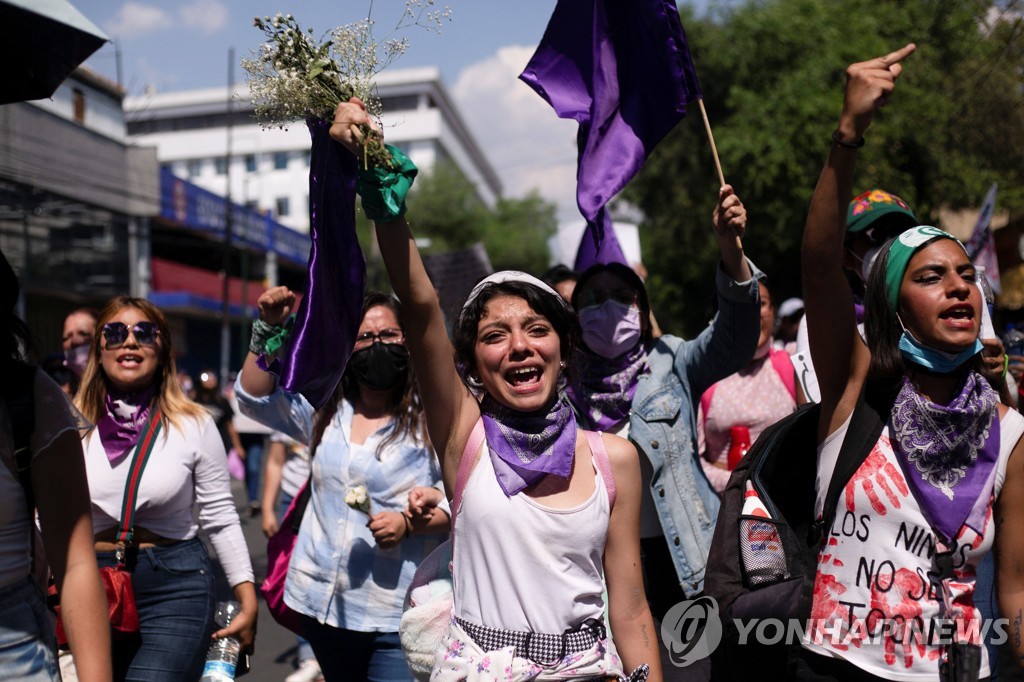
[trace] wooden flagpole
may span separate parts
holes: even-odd
[[[715,165],[721,186],[726,185],[719,156],[717,150],[709,120],[702,97],[698,101],[700,109],[712,152]],[[737,234],[736,239],[737,247],[742,249],[742,243],[740,238]]]

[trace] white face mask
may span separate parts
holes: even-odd
[[[84,371],[89,359],[91,344],[85,343],[71,348],[65,351],[65,364],[76,376],[81,377]]]
[[[881,251],[881,245],[870,248],[865,254],[861,262],[861,276],[864,283],[868,281],[872,265]]]

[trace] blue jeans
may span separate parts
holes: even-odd
[[[130,640],[115,640],[113,645],[114,680],[146,682],[193,682],[200,677],[213,630],[215,603],[215,584],[208,553],[200,540],[195,538],[180,543],[130,552],[126,562],[132,574],[132,582],[140,623],[140,637]],[[117,564],[114,552],[99,552],[96,557],[100,566],[113,566]]]
[[[361,632],[332,627],[307,616],[301,616],[304,632],[312,647],[326,682],[349,680],[366,680],[370,682],[412,682],[413,678],[407,666],[397,632]]]
[[[43,595],[29,578],[0,590],[0,672],[4,679],[26,682],[51,682],[60,680],[57,663],[54,627],[46,607]]]
[[[260,434],[239,433],[239,438],[242,445],[245,449],[245,480],[248,500],[250,503],[257,502],[261,499],[261,493],[260,480],[261,466],[264,455],[266,435]]]

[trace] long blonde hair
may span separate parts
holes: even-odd
[[[166,318],[160,310],[148,300],[125,296],[112,298],[100,313],[97,323],[97,331],[91,343],[89,360],[82,377],[80,387],[75,399],[75,404],[78,409],[91,424],[95,425],[105,412],[105,401],[107,393],[107,378],[100,361],[102,332],[103,326],[124,309],[134,308],[144,315],[147,320],[156,324],[159,330],[157,342],[158,367],[154,380],[156,388],[156,402],[160,409],[164,426],[172,425],[179,430],[183,429],[182,418],[189,417],[198,419],[208,414],[204,408],[189,399],[182,391],[178,382],[176,368],[171,347],[171,334]]]

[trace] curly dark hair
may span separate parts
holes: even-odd
[[[481,387],[473,378],[476,366],[475,348],[479,321],[483,316],[488,302],[496,296],[505,295],[521,298],[536,312],[544,316],[552,325],[559,337],[561,358],[566,364],[566,378],[571,381],[574,376],[574,364],[572,360],[579,345],[580,329],[575,313],[561,299],[531,284],[516,281],[487,284],[474,300],[462,310],[453,330],[453,342],[456,365],[463,380],[474,392]]]

